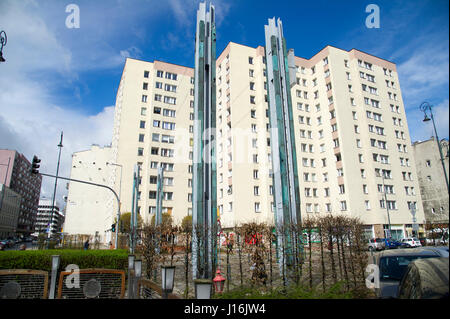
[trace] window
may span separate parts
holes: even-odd
[[[157,77],[162,78],[163,76],[163,71],[157,70]]]
[[[259,196],[259,186],[254,186],[254,195]]]
[[[174,110],[167,109],[163,109],[163,115],[166,116],[171,117],[175,117],[176,111]]]
[[[250,77],[254,77],[254,70],[250,69],[249,71],[249,75]]]
[[[164,96],[164,103],[175,105],[176,103],[176,98],[172,97]]]
[[[144,71],[144,78],[149,78],[149,71]]]
[[[144,82],[143,85],[143,90],[148,90],[148,83]]]
[[[146,115],[147,108],[143,107],[141,109],[141,115],[144,116]]]
[[[258,212],[256,213],[260,212],[260,204],[261,203],[257,202],[255,204],[255,212]]]
[[[340,207],[341,211],[345,211],[347,210],[347,206],[346,201],[340,201]]]
[[[256,118],[256,110],[251,110],[251,118]]]
[[[175,123],[167,122],[163,122],[162,124],[162,128],[166,130],[175,130]]]
[[[257,170],[253,170],[253,177],[254,179],[258,179],[259,177],[259,171]]]
[[[177,74],[166,72],[166,76],[165,77],[166,79],[177,80]]]
[[[139,142],[144,142],[144,134],[139,134]]]
[[[151,154],[154,155],[158,155],[159,151],[159,148],[157,147],[152,147],[151,150]]]
[[[159,107],[154,107],[153,113],[156,114],[161,114],[161,108]]]
[[[253,64],[253,57],[250,57],[248,58],[249,64]]]
[[[143,129],[145,128],[145,121],[140,121],[140,128]]]
[[[157,101],[162,101],[162,96],[158,94],[155,94],[154,100]]]
[[[161,136],[157,133],[152,133],[152,141],[154,141],[159,142],[159,136]]]
[[[251,104],[255,104],[255,96],[250,96],[250,102]]]
[[[174,142],[174,136],[166,135],[162,135],[161,140],[162,143],[168,143],[173,144]]]
[[[153,123],[153,127],[160,127],[160,121],[158,120],[154,120]]]
[[[142,102],[146,103],[147,101],[147,95],[142,95]]]
[[[165,84],[165,91],[173,92],[177,92],[176,91],[177,86],[175,85]]]
[[[143,156],[144,150],[143,148],[138,148],[138,156]]]

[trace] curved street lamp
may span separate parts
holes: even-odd
[[[4,62],[6,61],[3,56],[3,47],[6,45],[7,41],[7,36],[5,31],[1,31],[0,34],[0,62]]]
[[[439,138],[437,132],[434,120],[432,109],[433,106],[429,103],[427,102],[423,102],[419,107],[422,112],[424,112],[424,117],[423,122],[427,122],[431,120],[432,121],[435,134],[436,138],[436,143],[437,141],[439,151],[445,179],[448,193],[450,193],[449,183],[445,167],[445,164],[441,146]],[[430,114],[430,119],[428,116],[428,111]]]

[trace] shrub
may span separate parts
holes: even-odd
[[[5,251],[0,253],[0,269],[33,269],[38,270],[51,271],[51,255],[60,255],[60,270],[64,270],[68,264],[76,264],[80,269],[93,268],[100,268],[126,270],[128,265],[128,252],[124,250],[60,250],[57,249],[53,250]]]

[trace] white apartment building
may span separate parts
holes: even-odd
[[[389,224],[394,236],[401,237],[410,235],[412,219],[410,209],[415,206],[418,223],[424,224],[424,215],[404,106],[395,64],[354,49],[347,51],[328,46],[309,59],[296,58],[297,72],[296,84],[291,88],[295,130],[302,218],[326,214],[359,217],[367,227],[367,235],[373,237],[384,237]],[[133,171],[135,163],[142,168],[139,205],[140,214],[148,221],[155,209],[157,167],[162,164],[165,168],[163,211],[171,213],[177,223],[192,211],[192,193],[193,69],[158,61],[148,62],[127,58],[117,95],[112,150],[112,161],[122,166],[122,212],[131,210]],[[216,79],[217,89],[217,152],[217,201],[222,227],[232,227],[243,222],[273,222],[273,204],[271,172],[270,137],[264,56],[264,47],[253,48],[230,42],[217,59]],[[113,185],[118,189],[120,170],[116,166]]]
[[[130,212],[132,205],[133,175],[135,164],[140,166],[141,178],[139,189],[138,211],[145,222],[150,222],[152,217],[156,210],[157,169],[161,164],[164,168],[163,205],[163,213],[170,213],[175,223],[180,223],[185,216],[192,213],[192,162],[194,99],[193,69],[159,61],[148,62],[127,58],[125,64],[116,99],[114,126],[112,145],[112,157],[114,162],[122,166],[121,199],[122,205],[121,212]],[[119,189],[119,170],[116,166],[115,185]]]
[[[415,206],[417,219],[420,224],[424,224],[424,216],[404,107],[395,64],[354,49],[347,51],[327,46],[310,59],[296,58],[297,72],[296,84],[291,88],[298,166],[302,218],[328,213],[359,217],[367,227],[368,236],[385,237],[384,229],[388,229],[388,210],[392,232],[395,237],[408,236],[412,220],[411,207]],[[251,48],[231,42],[217,60],[218,193],[218,204],[223,227],[230,227],[242,221],[273,221],[272,183],[270,177],[270,139],[264,56],[264,47]]]
[[[111,235],[111,225],[115,222],[118,206],[117,201],[112,192],[106,188],[70,181],[68,184],[68,193],[67,197],[65,222],[63,228],[64,235],[90,235],[94,238],[96,235],[100,242],[106,244],[113,239]],[[112,188],[119,195],[119,189],[114,187],[114,175],[116,166],[113,166],[111,147],[101,147],[97,145],[92,145],[90,149],[73,153],[72,158],[72,164],[70,178],[108,186]],[[120,170],[118,176],[120,180]]]

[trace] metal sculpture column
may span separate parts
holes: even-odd
[[[138,207],[139,194],[140,174],[140,165],[135,165],[134,170],[133,177],[133,181],[132,204],[132,209],[130,219],[130,250],[131,254],[134,254],[137,238],[137,224],[138,220],[137,215],[139,214]]]
[[[298,252],[302,253],[302,244],[300,240],[301,235],[297,231],[301,222],[298,175],[297,171],[297,164],[291,94],[290,90],[295,81],[295,69],[294,53],[291,49],[287,54],[286,43],[283,34],[282,22],[278,18],[278,27],[273,17],[265,27],[265,38],[266,44],[265,48],[268,90],[269,114],[271,133],[271,148],[273,172],[275,224],[277,229],[278,251],[280,271],[289,276],[296,269]]]
[[[197,22],[195,52],[195,88],[194,111],[195,119],[194,123],[193,200],[193,243],[192,264],[194,279],[211,279],[215,269],[216,257],[217,202],[216,195],[216,169],[215,146],[216,106],[216,45],[215,16],[214,6],[210,5],[210,10],[206,13],[206,3],[200,3],[197,13]]]
[[[164,171],[164,167],[161,165],[158,169],[157,183],[156,204],[156,208],[155,225],[157,226],[162,224],[162,211],[163,191],[163,185]]]

